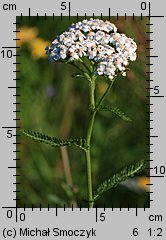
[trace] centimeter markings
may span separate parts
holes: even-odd
[[[13,98],[14,97],[16,101],[12,103],[15,105],[15,110],[14,108],[13,113],[17,116],[20,112],[20,110],[18,110],[18,107],[20,107],[20,102],[17,98],[21,96],[20,92],[18,95],[18,90],[20,90],[20,86],[18,86],[18,78],[20,81],[20,77],[19,79],[18,76],[20,73],[20,69],[18,70],[17,68],[21,63],[17,61],[16,61],[12,64],[16,66],[16,70],[12,71],[16,74],[16,78],[13,78],[13,81],[15,81],[15,87],[10,87],[8,88],[15,89],[16,94],[13,94]],[[20,144],[17,140],[20,136],[21,135],[16,133],[16,142],[12,142],[15,146],[15,150],[13,151],[16,156],[17,157],[12,158],[15,163],[15,167],[16,169],[15,171],[20,168],[21,168],[17,163],[17,161],[20,161],[20,157],[17,156],[19,153],[20,155],[20,150],[18,149]],[[15,178],[15,182],[13,182],[13,186],[14,185],[16,190],[13,190],[13,194],[14,193],[16,197],[12,199],[14,200],[12,201],[17,201],[21,200],[17,196],[20,191],[18,190],[17,190],[19,185],[21,184],[19,180],[20,174],[17,174],[17,171],[15,175],[14,173],[13,176]],[[17,37],[17,33],[21,31],[19,30],[17,30],[17,26],[20,26],[20,23],[16,23],[18,22],[12,24],[15,26],[16,30],[12,30],[14,31],[12,32],[16,34]],[[14,120],[12,121],[16,121],[16,126],[20,124],[19,123],[20,119],[19,117],[16,117],[12,119]],[[14,38],[13,39],[14,43],[19,43],[20,39],[16,37]],[[17,52],[17,49],[22,48],[16,44],[16,50]],[[14,57],[21,57],[21,55],[16,53],[16,56]],[[16,131],[20,129],[19,125],[18,127],[16,127]],[[17,207],[16,209],[16,222],[17,220]],[[15,168],[13,167],[9,167],[10,169]]]
[[[25,219],[26,205],[24,204],[23,208],[19,208],[16,203],[16,206],[11,207],[2,207],[3,209],[7,209],[7,217],[9,218],[13,218],[8,216],[10,211],[10,215],[14,215],[11,213],[12,209],[15,210],[15,220],[16,222],[21,221],[25,221]],[[102,218],[106,218],[103,216],[103,212],[105,215],[106,208],[105,204],[103,208],[98,208],[98,206],[96,205],[94,206],[95,210],[94,214],[95,222],[104,221],[100,219]],[[55,212],[55,216],[58,217],[59,215],[57,203],[53,208],[50,207],[50,203],[49,205],[48,203],[47,208],[43,208],[46,209],[49,213],[50,209],[53,209]],[[35,206],[34,204],[31,204],[31,208],[30,208],[32,212],[37,211],[42,211],[42,206],[40,203],[39,206]],[[72,208],[66,208],[65,204],[64,203],[63,211],[66,212],[73,212],[74,210],[74,208],[73,203],[71,207]],[[137,218],[138,214],[138,207],[136,203],[135,210],[135,215]],[[115,209],[117,210],[121,212],[123,211],[121,210],[126,210],[126,209],[123,209],[121,203],[118,210],[118,208]],[[110,212],[116,211],[115,210],[112,203],[112,207],[108,209],[111,211]],[[81,204],[78,209],[79,209],[80,213],[83,210],[85,210],[85,208],[82,208]],[[128,213],[131,210],[133,210],[133,208],[130,208],[129,204],[127,208]],[[144,213],[147,209],[144,203],[144,209],[143,207]],[[90,210],[89,205],[88,208],[86,210],[88,213]]]
[[[162,15],[151,15],[151,4],[149,1],[148,6],[149,4],[148,9],[148,15],[144,16],[147,17],[150,21],[151,18],[164,18],[164,16]],[[69,21],[71,18],[71,2],[68,2],[68,14],[67,14]],[[31,13],[31,8],[29,8],[28,11],[28,17],[30,21],[32,19],[30,18],[35,16],[34,15],[32,17]],[[111,13],[111,8],[108,8],[108,17],[110,21]],[[66,10],[67,8],[67,6],[65,5],[61,5],[61,10]],[[46,21],[47,18],[47,13],[44,13],[44,17]],[[60,16],[61,16],[61,20],[63,20],[63,14],[61,11]],[[126,21],[127,17],[127,13],[124,14],[124,18]],[[133,21],[135,17],[135,13],[133,13],[132,15]],[[55,19],[55,13],[52,14],[53,20]],[[141,20],[143,19],[144,15],[141,12]],[[79,15],[80,14],[76,13],[77,21],[79,16]],[[84,16],[85,20],[87,17],[87,13],[85,13]],[[103,17],[103,13],[101,13],[100,16],[101,20]],[[39,13],[36,14],[37,19],[37,21],[39,17]],[[22,21],[23,16],[22,12],[20,15]],[[119,17],[119,13],[117,13],[117,21]],[[159,57],[157,56],[146,56],[149,57]],[[95,15],[93,12],[93,17],[94,19]],[[21,24],[19,23],[13,23],[16,24]],[[154,41],[152,40],[146,40],[149,41]],[[81,16],[83,16],[82,14]],[[150,23],[149,25],[151,25]],[[50,18],[50,15],[49,16]]]
[[[153,18],[162,18],[165,16],[155,15],[151,16],[151,4],[149,1],[148,10],[148,15],[144,16],[141,11],[141,20],[145,17],[146,17],[150,20]],[[151,68],[151,67],[155,64],[151,63],[151,59],[156,58],[159,56],[155,55],[148,54],[146,57],[148,62],[145,64]],[[148,135],[146,136],[149,140],[151,142],[146,144],[148,146],[148,150],[146,153],[151,154],[154,152],[149,151],[149,147],[154,145],[150,140],[152,138],[156,138],[159,136],[154,136],[150,134],[149,135],[149,131],[148,131]],[[20,119],[21,118],[13,118],[13,121],[16,121],[16,126],[8,127],[1,127],[9,130],[16,129],[16,130],[20,128],[17,124]],[[17,83],[16,86],[10,86],[7,88],[17,90],[21,88],[18,86],[18,81],[22,80],[17,76],[15,76],[17,77],[12,79],[17,82]],[[146,80],[148,83],[153,82],[150,75],[154,73],[151,70],[146,72],[148,74],[148,78]],[[17,203],[15,207],[4,207],[2,208],[12,209],[16,209],[16,221],[17,223],[18,207]],[[17,146],[16,150],[13,150],[13,153],[20,153],[20,150],[18,150],[18,145],[20,145],[20,142],[13,142],[13,144]],[[71,15],[71,4],[69,1],[68,10],[68,17],[70,21]],[[16,50],[20,48],[20,46],[11,46],[7,47],[3,47],[1,48],[12,49],[16,49]],[[151,94],[146,96],[147,98],[151,98],[155,97],[160,98],[165,96],[155,95],[151,95]],[[10,166],[7,168],[12,169],[16,169],[21,167],[16,164],[16,166]],[[98,209],[97,204],[95,208],[96,210],[96,223],[98,220]],[[153,38],[152,40],[151,37],[146,40],[149,45],[153,42]],[[154,105],[153,103],[149,102],[145,104],[150,108]],[[109,7],[108,12],[108,17],[110,21],[111,15],[111,10]],[[28,15],[29,21],[31,18],[31,10],[29,7]],[[154,32],[150,30],[146,32],[147,34],[151,36]],[[58,210],[57,203],[55,207],[56,217],[58,214]],[[14,22],[13,24],[16,26],[20,26],[21,22]],[[20,110],[17,108],[12,112],[15,113],[20,113]],[[13,70],[13,73],[19,74],[21,70]],[[20,62],[13,62],[13,65],[17,66],[20,65]],[[17,101],[12,103],[14,104],[13,105],[17,106],[21,103]],[[20,94],[15,93],[12,97],[20,97]],[[153,119],[149,118],[146,121],[150,123],[153,122]],[[13,158],[13,161],[20,161],[20,158],[15,157],[17,158]],[[149,46],[145,49],[149,50],[153,50],[153,47]],[[18,182],[15,182],[12,184],[17,186],[18,185],[22,183]],[[149,115],[154,113],[151,110],[146,112]],[[13,174],[13,177],[20,177],[20,175],[18,174]],[[150,127],[146,127],[146,131],[147,130],[151,130],[154,128]],[[151,22],[146,24],[148,26],[153,26],[153,22],[152,24]],[[20,190],[13,190],[15,194],[20,192]],[[13,34],[14,33],[20,32],[20,30],[13,30]],[[13,41],[18,41],[21,39],[16,38],[13,38]],[[20,57],[20,54],[16,54],[12,56],[16,57]],[[21,199],[15,198],[13,200],[18,202]],[[125,13],[124,18],[126,21],[127,17],[127,13]],[[132,16],[133,20],[135,19],[135,15],[133,12]],[[152,90],[155,88],[148,87],[147,90]],[[145,184],[153,187],[153,183],[148,183],[150,184]],[[152,202],[153,200],[148,198],[147,202]],[[120,204],[119,208],[121,212],[122,210],[122,205]],[[153,161],[152,159],[147,159],[146,161],[148,162]],[[16,134],[12,136],[18,137],[21,135],[17,134]],[[147,177],[161,177],[159,176],[152,176],[148,175]],[[148,194],[152,194],[154,192],[150,191],[146,193]],[[45,16],[45,20],[47,19],[47,15],[45,12],[44,18]],[[117,20],[119,19],[119,15],[117,12],[116,18],[117,16]],[[39,208],[41,212],[42,207],[40,203]],[[62,8],[63,6],[62,5],[61,10],[65,10],[68,8]],[[61,20],[63,20],[63,15],[61,12]],[[76,15],[77,20],[79,16],[78,12]],[[34,206],[32,203],[32,211],[34,210]],[[50,206],[48,203],[48,211],[50,210]],[[66,211],[66,207],[64,203],[64,211]],[[137,215],[137,203],[136,205],[136,217]],[[146,208],[146,204],[144,204],[144,212]],[[21,21],[23,16],[21,12],[20,18],[21,16]],[[85,12],[85,19],[87,18],[87,14]],[[101,12],[101,19],[103,18],[103,14]],[[112,203],[112,211],[114,211],[114,208]],[[130,209],[130,207],[128,203],[128,212]],[[36,17],[39,18],[39,14],[37,13]],[[52,17],[55,18],[55,14],[53,13]],[[26,208],[25,204],[24,203],[24,212]],[[93,17],[94,19],[95,15],[93,12]],[[73,212],[73,204],[71,208]],[[80,204],[80,212],[82,208]],[[104,206],[104,212],[105,210],[105,204]],[[88,207],[88,212],[89,210],[89,205]],[[154,169],[152,168],[147,168],[150,169]],[[149,60],[150,58],[150,62],[149,64]],[[146,9],[141,9],[144,10]]]
[[[21,199],[17,197],[20,192],[20,190],[18,190],[18,186],[21,184],[19,180],[20,174],[17,174],[17,171],[16,174],[13,174],[13,178],[14,176],[16,181],[15,188],[17,190],[13,190],[14,195],[15,193],[15,198],[12,200],[17,202]],[[20,90],[20,86],[17,85],[21,82],[18,82],[18,76],[20,72],[20,70],[19,70],[17,71],[16,72],[16,78],[13,78],[13,81],[17,81],[15,82],[16,88],[16,94],[15,94],[12,96],[16,99],[20,98],[21,94],[20,93],[18,94],[17,92],[19,88]],[[20,161],[20,157],[17,156],[19,154],[20,156],[20,149],[19,151],[18,146],[21,144],[16,140],[16,143],[18,143],[18,145],[16,145],[15,150],[16,151],[15,153],[16,157],[13,158],[13,161],[15,161],[15,166],[19,168],[21,167],[19,166],[18,165],[18,161]],[[18,109],[19,106],[20,108],[20,100],[19,102],[16,100],[17,105],[16,106],[14,111],[17,111],[13,113],[17,116],[19,116],[17,115],[21,112]],[[12,120],[15,121],[16,121],[16,127],[18,122],[19,124],[20,119],[21,118],[17,117]],[[17,61],[16,60],[13,64],[19,67],[19,66],[21,63]],[[16,37],[17,38],[13,38],[13,41],[16,41],[16,43],[20,41],[20,39]],[[17,30],[17,24],[16,26],[16,30],[14,30],[17,37],[17,33],[21,31],[19,30]],[[18,215],[17,208],[16,209],[16,223],[17,221]],[[21,55],[16,53],[16,57],[22,57],[21,56]],[[15,139],[19,138],[20,136],[20,134],[16,134],[17,138]],[[18,111],[20,112],[18,114],[17,110]],[[20,58],[16,58],[18,59]],[[17,52],[17,49],[16,50]],[[19,79],[20,81],[20,78]]]
[[[14,148],[13,153],[16,154],[20,153],[20,150],[18,150],[18,145],[20,145],[20,142],[16,141],[16,137],[17,138],[21,135],[17,134],[17,130],[18,129],[20,129],[20,126],[17,126],[18,125],[18,121],[20,121],[20,118],[16,117],[12,120],[16,122],[16,126],[7,126],[1,128],[7,129],[7,136],[8,138],[12,138],[15,137],[15,141],[13,142]],[[20,89],[20,85],[19,87],[16,83],[17,80],[20,80],[20,78],[13,78],[13,81],[15,81],[15,86],[9,86],[8,89],[14,89],[16,93],[12,95],[16,100],[16,97],[20,97],[20,94],[17,94],[18,89]],[[16,54],[12,54],[13,57],[20,57],[20,54],[17,54],[17,49],[20,49],[20,46],[4,46],[3,49],[14,50],[16,50]],[[14,108],[13,113],[16,114],[20,112],[20,110],[17,110],[17,106],[21,105],[20,104],[20,100],[19,102],[18,100],[13,102]],[[20,178],[20,174],[15,173],[17,174],[12,174],[15,180],[13,183],[14,188],[18,189],[17,188],[17,184],[18,186],[20,183],[19,181],[15,182],[17,176],[17,181],[19,176]],[[15,169],[15,171],[21,167],[19,166],[15,163],[15,166],[8,166],[8,169]],[[20,66],[20,62],[13,61],[13,65],[17,67],[19,64]],[[20,73],[20,70],[16,70],[17,68],[13,70],[13,73],[17,74]],[[16,157],[15,156],[12,160],[16,162],[20,160],[20,158]],[[19,30],[15,30],[15,28],[12,32],[15,34],[16,34],[21,31]],[[17,41],[21,40],[19,39],[14,37],[13,39],[14,43]],[[15,194],[21,191],[17,190],[13,190],[14,195]],[[17,198],[13,198],[13,201],[18,201],[21,199]],[[14,27],[15,27],[21,23],[13,23]],[[13,130],[15,130],[16,132],[16,134],[13,134]],[[17,215],[17,207],[16,209],[16,217]]]
[[[151,47],[149,47],[150,44],[149,37],[151,33],[150,31],[146,31],[147,36],[147,40],[146,40],[148,47],[146,47],[146,49],[149,53],[151,51]],[[151,14],[151,6],[149,1],[148,11],[149,15],[148,14],[149,23],[146,23],[147,28],[148,28],[149,30],[151,25],[148,24],[151,24],[150,18]],[[150,156],[151,156],[150,150],[149,152],[150,147],[151,146],[147,145],[148,151],[146,151],[146,154],[148,154],[148,159],[146,159],[147,164],[150,164],[149,157]],[[149,203],[153,201],[151,198],[151,196],[152,192],[150,191],[146,191],[146,195],[147,194],[149,195],[148,199],[145,200]],[[148,57],[147,60],[146,66],[149,70],[150,66],[148,65],[150,61],[150,60]],[[147,104],[146,102],[145,110],[148,107],[148,109],[150,109],[150,105],[149,107],[148,104],[150,102],[149,100]],[[150,119],[150,111],[146,111],[147,114],[147,118]],[[147,78],[151,79],[150,78],[151,71],[146,71],[146,75],[147,74],[150,76]],[[148,135],[149,135],[149,131],[150,131],[147,126],[144,132],[148,131]],[[145,125],[145,126],[150,125],[147,121]],[[148,136],[148,143],[146,144],[150,143],[150,139]],[[152,185],[153,187],[153,184],[152,184],[148,186],[150,189]],[[147,91],[147,89],[145,89],[145,94]],[[142,12],[141,14],[141,20],[142,18]],[[147,175],[146,177],[148,177]],[[149,83],[150,85],[150,82]]]
[[[150,68],[150,70],[146,71],[148,77],[146,80],[150,87],[146,87],[146,90],[148,90],[148,92],[153,91],[153,96],[151,93],[145,96],[149,99],[149,102],[145,104],[147,105],[149,110],[147,111],[146,111],[148,118],[150,127],[147,127],[148,133],[146,136],[147,137],[149,141],[146,145],[148,146],[148,150],[146,153],[150,155],[150,159],[146,159],[147,163],[149,162],[153,162],[153,160],[151,158],[152,154],[154,154],[155,153],[151,150],[153,145],[154,145],[151,140],[159,137],[156,135],[151,135],[150,130],[151,130],[155,129],[151,126],[153,121],[153,120],[151,117],[154,112],[152,110],[152,106],[155,105],[151,102],[151,98],[161,98],[165,97],[163,95],[159,95],[159,86],[151,87],[151,83],[153,82],[153,79],[151,79],[151,75],[154,73],[151,69],[153,65],[154,65],[152,62],[153,59],[158,58],[158,55],[147,54],[146,57],[148,61],[146,65]],[[152,34],[155,32],[152,30],[153,24],[150,18],[155,16],[151,16],[151,4],[149,1],[149,18],[150,22],[147,24],[145,25],[149,26],[150,30],[145,32],[150,37],[147,37],[147,44],[149,45],[151,45],[146,48],[149,52],[155,49],[151,46],[154,40],[152,38]],[[150,173],[145,177],[150,177],[150,179],[155,178],[165,177],[162,175],[153,175]],[[149,201],[153,203],[153,199],[151,199],[151,196],[154,192],[150,190],[148,193],[150,198]],[[146,169],[150,171],[155,169],[152,167],[147,167]],[[154,184],[153,183],[149,183],[150,189],[151,189]],[[155,89],[157,89],[156,93],[155,90]]]
[[[150,20],[151,12],[151,6],[149,2],[149,23],[146,23],[146,25],[150,30],[146,31],[147,36],[147,40],[146,40],[148,47],[146,47],[146,50],[149,52],[153,49],[150,44],[152,39],[151,38],[152,30],[151,32],[151,26],[153,26],[153,25]],[[149,123],[148,121],[146,125],[150,126],[150,127],[146,127],[145,132],[147,129],[148,135],[146,135],[148,142],[147,144],[148,151],[146,152],[148,155],[148,159],[146,159],[147,164],[151,164],[149,163],[153,161],[151,158],[152,152],[150,150],[151,145],[148,145],[148,144],[152,144],[149,136],[152,134],[150,134],[151,126],[150,121]],[[153,66],[153,64],[151,62],[151,58],[148,58],[152,55],[151,54],[147,54],[149,55],[146,55],[147,62],[146,65],[149,70],[150,68],[150,70],[146,71],[146,73],[148,77],[148,79],[146,79],[148,85],[150,85],[151,79],[151,75],[153,72],[151,71],[151,66]],[[147,108],[148,106],[148,111],[146,111],[148,120],[149,119],[151,119],[151,112],[150,108],[152,103],[150,102],[150,98],[146,104]],[[154,193],[150,190],[150,191],[145,193],[149,194],[149,198],[147,200],[149,203],[153,201],[151,198],[151,194]],[[147,95],[147,89],[149,93],[151,88],[152,87],[146,87],[145,92]],[[151,189],[153,185],[151,182],[149,188]],[[146,169],[150,170],[149,167]],[[149,158],[150,156],[150,160]],[[148,177],[147,175],[146,177]],[[141,16],[142,18],[142,15]]]

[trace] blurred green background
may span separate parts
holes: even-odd
[[[30,21],[28,17],[23,17],[22,21],[18,16],[17,21],[22,22],[18,29],[20,32],[17,37],[21,39],[16,43],[22,47],[19,51],[21,55],[17,60],[21,63],[19,67],[21,73],[16,77],[22,79],[16,83],[22,88],[19,91],[21,95],[20,99],[21,105],[17,108],[21,110],[19,117],[21,118],[21,128],[38,131],[57,138],[85,137],[88,123],[88,115],[89,93],[87,80],[82,78],[71,78],[76,70],[67,64],[57,63],[50,63],[45,53],[44,48],[58,35],[65,31],[72,22],[77,22],[76,17],[71,17],[70,22],[66,16],[61,21],[60,17],[47,17],[46,21],[44,17],[31,17]],[[113,113],[105,112],[98,113],[95,123],[92,139],[92,159],[93,187],[94,189],[104,180],[127,165],[134,163],[141,159],[149,159],[147,143],[147,126],[148,112],[146,93],[146,89],[147,85],[146,81],[148,68],[146,65],[147,61],[147,36],[146,31],[149,31],[147,24],[149,19],[137,17],[133,21],[132,17],[127,17],[127,21],[122,17],[116,18],[112,17],[111,22],[115,23],[118,28],[118,32],[124,33],[129,37],[134,38],[138,46],[137,56],[137,60],[129,65],[129,70],[126,77],[120,77],[119,76],[105,102],[106,105],[117,106],[129,116],[133,120],[130,124],[115,116]],[[80,204],[85,207],[87,206],[87,194],[86,165],[84,152],[79,149],[74,147],[66,148],[54,148],[41,143],[36,142],[21,135],[21,152],[18,173],[22,175],[18,180],[22,183],[17,187],[20,191],[18,205],[22,207],[24,204],[30,207],[32,203],[38,208],[40,203],[43,207],[47,207],[48,202],[53,208],[57,203],[58,207],[63,207],[64,202],[68,208],[73,204],[76,208]],[[104,205],[118,207],[136,206],[143,207],[149,197],[145,192],[149,190],[146,184],[150,180],[145,177],[148,171],[145,171],[137,177],[131,179],[106,193],[97,203],[100,208]],[[97,80],[96,96],[101,96],[104,92],[108,83],[103,77]],[[71,169],[72,179],[65,175],[66,164],[66,160],[69,160]]]

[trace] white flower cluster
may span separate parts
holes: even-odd
[[[124,34],[117,33],[117,29],[116,26],[108,21],[105,21],[97,19],[92,19],[88,20],[84,20],[75,24],[73,24],[63,33],[55,38],[56,39],[52,42],[52,46],[46,48],[46,52],[49,56],[50,61],[56,61],[60,59],[65,59],[73,61],[85,56],[91,60],[96,63],[96,68],[95,75],[106,75],[109,79],[113,79],[119,71],[124,77],[126,73],[125,70],[127,65],[129,64],[129,60],[134,61],[136,60],[136,52],[137,46],[133,39],[129,38]]]

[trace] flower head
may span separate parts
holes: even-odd
[[[97,75],[102,75],[106,76],[111,80],[120,72],[124,77],[126,74],[126,67],[129,63],[129,60],[134,61],[136,60],[136,52],[137,46],[133,39],[129,38],[124,34],[117,33],[117,29],[116,26],[108,21],[105,21],[97,19],[90,19],[88,20],[84,20],[77,23],[73,24],[63,33],[55,38],[56,39],[52,42],[52,46],[46,48],[46,52],[49,56],[50,61],[57,61],[61,59],[66,59],[71,61],[75,61],[84,56],[88,57],[92,61],[96,64],[96,69],[94,73]]]

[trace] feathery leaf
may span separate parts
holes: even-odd
[[[55,147],[67,146],[71,146],[75,145],[75,146],[79,147],[84,150],[88,148],[87,147],[86,140],[82,138],[65,139],[60,139],[53,137],[48,136],[44,134],[35,131],[27,130],[23,130],[22,133],[27,136],[33,139],[34,140],[39,141],[52,146]]]
[[[101,106],[99,110],[106,111],[111,111],[112,112],[124,120],[130,122],[133,120],[129,117],[117,107],[103,106]]]
[[[94,201],[95,201],[101,197],[101,195],[112,188],[117,186],[120,182],[124,181],[130,177],[132,177],[136,174],[140,172],[144,169],[146,164],[145,160],[141,160],[136,163],[137,164],[130,165],[126,167],[118,173],[114,174],[110,179],[104,181],[97,189],[94,194]]]

